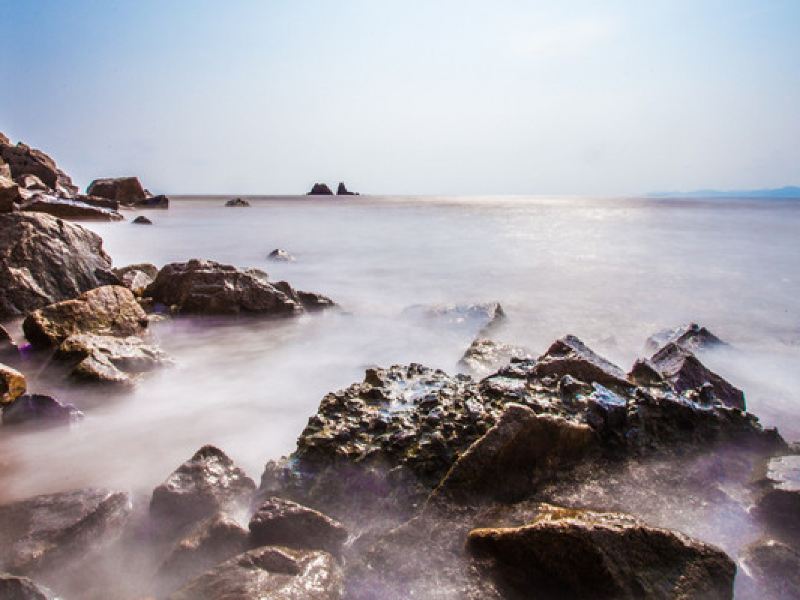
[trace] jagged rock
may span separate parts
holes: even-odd
[[[292,549],[268,546],[247,552],[231,559],[189,582],[182,588],[170,596],[169,600],[273,599],[278,600],[337,600],[342,597],[342,576],[340,568],[332,556],[324,552]]]
[[[308,195],[333,195],[333,193],[330,189],[327,184],[323,183],[315,183],[312,188]]]
[[[26,174],[15,178],[16,183],[20,186],[28,190],[45,191],[49,189],[42,181],[40,178],[35,175],[30,174]]]
[[[432,323],[474,331],[481,336],[487,334],[502,323],[507,318],[499,302],[488,302],[488,303],[464,305],[412,305],[403,310],[403,315],[423,321],[427,326]]]
[[[38,194],[20,206],[20,210],[30,212],[45,213],[59,218],[116,221],[124,219],[117,211],[92,205],[76,200]]]
[[[120,535],[131,511],[131,499],[127,493],[101,489],[88,488],[39,496],[0,506],[0,570],[27,575],[59,567],[70,561],[86,557],[89,553],[100,550]]]
[[[760,495],[755,508],[756,514],[779,532],[800,542],[800,455],[794,454],[785,456],[773,457],[767,462],[765,479],[766,487]]]
[[[482,568],[505,586],[524,596],[533,589],[543,597],[598,598],[677,598],[728,599],[733,597],[733,583],[737,567],[722,550],[672,531],[651,527],[631,516],[615,513],[600,513],[543,505],[539,514],[533,522],[517,527],[475,529],[468,535],[468,549],[476,556],[486,561]]]
[[[522,498],[537,487],[538,482],[551,476],[558,470],[573,464],[584,456],[595,440],[594,431],[587,425],[553,415],[539,415],[530,408],[517,404],[509,403],[505,408],[496,425],[467,449],[455,462],[434,492],[434,498],[463,503],[486,497],[507,500]]]
[[[0,598],[7,600],[54,600],[49,590],[36,585],[30,578],[17,576],[6,573],[0,573]]]
[[[147,263],[141,263],[113,269],[114,274],[120,279],[121,284],[128,288],[137,296],[142,296],[148,285],[154,281],[158,273],[158,268],[154,265]]]
[[[151,225],[152,221],[148,218],[144,216],[140,215],[135,218],[132,222],[134,224]]]
[[[284,293],[292,300],[297,303],[309,312],[314,312],[337,307],[339,306],[330,298],[318,293],[295,290],[287,281],[279,281],[271,284],[276,288]]]
[[[225,207],[249,207],[250,203],[247,201],[240,198],[235,198],[225,202]]]
[[[708,400],[720,402],[726,406],[746,410],[744,393],[704,366],[695,355],[675,343],[668,343],[652,357],[651,362],[663,377],[680,393],[692,390],[700,390],[705,384],[711,384],[706,392]]]
[[[342,546],[347,539],[347,531],[341,524],[320,512],[291,501],[276,497],[272,497],[263,502],[250,520],[249,527],[253,541],[257,545],[275,545],[326,551],[334,555],[340,554]]]
[[[589,383],[598,383],[605,386],[630,387],[624,372],[615,365],[594,352],[575,336],[568,335],[553,343],[550,347],[537,361],[532,371],[533,375],[540,378],[548,377],[559,379],[566,375],[570,375],[582,381]]]
[[[248,506],[256,485],[240,468],[236,467],[231,459],[216,447],[207,445],[203,447],[171,474],[164,483],[155,488],[150,502],[150,512],[159,519],[180,526],[209,517],[219,512],[231,513],[243,510]]]
[[[627,376],[628,380],[637,385],[650,386],[664,384],[666,381],[656,366],[648,359],[637,359]]]
[[[476,338],[464,354],[458,364],[459,368],[476,377],[482,377],[494,372],[514,359],[530,359],[532,354],[525,348],[497,342],[488,339]]]
[[[742,558],[742,562],[745,573],[751,577],[756,588],[755,593],[762,596],[766,596],[775,600],[788,600],[800,598],[800,553],[797,549],[775,540],[760,540],[747,547]],[[763,592],[768,592],[768,596]]]
[[[154,281],[145,291],[145,295],[152,297],[154,301],[169,306],[176,306],[181,313],[222,314],[255,313],[278,316],[290,316],[303,311],[302,306],[275,286],[261,278],[231,266],[211,261],[204,261],[195,259],[184,263],[171,263],[162,268]]]
[[[250,547],[249,531],[229,516],[219,513],[199,523],[175,545],[159,568],[158,574],[163,586],[174,590],[177,585],[206,571],[219,563],[244,552]]]
[[[82,418],[84,414],[71,404],[64,404],[49,396],[36,394],[18,396],[13,402],[3,406],[2,413],[2,425],[16,425],[29,423],[39,425],[52,425],[69,424]]]
[[[354,192],[348,190],[344,183],[345,182],[339,182],[336,194],[339,195],[358,195],[358,193]]]
[[[8,177],[4,176],[0,172],[0,213],[7,213],[16,211],[24,200],[20,190],[19,186]]]
[[[76,193],[77,189],[66,174],[57,167],[55,161],[41,150],[32,148],[21,142],[12,146],[6,137],[5,140],[0,140],[0,157],[8,163],[12,178],[17,179],[27,175],[36,176],[47,188],[52,190],[61,196],[70,197]]]
[[[147,197],[141,184],[137,177],[120,177],[118,178],[110,178],[96,179],[90,183],[87,189],[87,195],[100,197],[115,200],[122,204],[134,204],[140,201],[144,201]]]
[[[60,344],[55,355],[55,359],[76,363],[69,374],[74,378],[86,382],[118,384],[127,385],[134,382],[137,375],[163,366],[172,365],[172,360],[160,348],[146,343],[136,336],[120,337],[90,334],[76,334],[69,337]]]
[[[0,319],[14,317],[46,305],[77,296],[83,292],[115,281],[116,277],[110,272],[111,260],[102,248],[102,240],[98,235],[78,225],[66,222],[48,215],[31,213],[0,214]]]
[[[295,258],[291,254],[285,250],[281,249],[276,249],[269,253],[268,258],[269,260],[277,262],[294,262]]]
[[[130,290],[121,285],[99,287],[83,293],[78,298],[55,303],[30,313],[23,322],[23,330],[27,338],[33,345],[38,347],[57,346],[73,334],[90,333],[99,335],[122,336],[138,335],[144,332],[148,322],[146,315]]]
[[[0,363],[0,404],[7,404],[12,402],[26,392],[27,387],[26,378],[22,373],[11,367],[4,364]]]
[[[670,343],[674,343],[686,350],[693,353],[698,351],[728,345],[712,333],[706,328],[695,323],[691,323],[672,329],[665,329],[649,337],[645,344],[645,352],[648,356],[654,354]]]

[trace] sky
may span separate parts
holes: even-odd
[[[96,177],[137,175],[153,193],[302,194],[316,181],[346,182],[350,188],[373,194],[556,194],[623,195],[668,190],[764,188],[800,183],[800,0],[517,1],[513,0],[266,0],[213,2],[202,0],[0,0],[0,82],[0,132],[48,152],[83,187]]]

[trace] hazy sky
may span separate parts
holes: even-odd
[[[800,1],[669,0],[537,2],[529,1],[412,0],[94,1],[0,0],[0,131],[48,151],[81,186],[98,176],[137,174],[154,193],[302,193],[315,181],[339,182],[365,192],[475,194],[504,193],[616,194],[702,188],[751,188],[800,184]]]

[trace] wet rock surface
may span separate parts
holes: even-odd
[[[342,576],[340,568],[332,556],[324,552],[292,549],[279,547],[264,547],[247,552],[225,562],[193,580],[170,596],[168,600],[218,600],[223,598],[242,599],[268,598],[278,600],[336,600],[342,597]]]
[[[506,365],[514,359],[529,359],[533,357],[527,348],[502,343],[487,339],[478,338],[472,342],[458,363],[458,367],[474,377],[480,378],[495,372],[502,367]]]
[[[27,382],[25,376],[17,370],[7,365],[0,363],[0,404],[5,405],[10,403],[23,394],[24,394],[27,388]]]
[[[235,198],[229,200],[225,202],[225,207],[249,207],[251,203],[241,198]]]
[[[620,368],[591,350],[579,339],[571,334],[554,342],[542,356],[533,364],[532,374],[539,378],[554,378],[559,379],[564,376],[569,375],[585,382],[594,382],[607,386],[626,388],[630,385],[624,373]]]
[[[30,579],[26,577],[20,577],[5,573],[0,573],[0,598],[7,600],[52,600],[54,598],[48,590],[37,585]]]
[[[71,404],[64,404],[50,396],[39,394],[27,394],[19,397],[9,404],[2,407],[2,425],[19,425],[23,424],[46,425],[68,425],[83,418],[83,413]]]
[[[0,570],[26,575],[61,566],[71,561],[77,560],[101,549],[119,536],[128,519],[131,509],[131,501],[128,493],[89,488],[74,491],[38,496],[29,499],[0,506]]]
[[[0,318],[14,317],[49,304],[77,296],[83,292],[112,282],[116,279],[111,272],[111,260],[103,249],[101,238],[96,234],[80,226],[47,215],[30,213],[0,214]]]
[[[147,263],[139,263],[113,269],[113,271],[123,285],[129,289],[137,296],[142,296],[145,290],[155,279],[158,273],[158,268],[154,265]]]
[[[326,551],[337,556],[341,551],[342,546],[347,539],[347,531],[340,523],[317,511],[288,500],[272,497],[262,503],[248,523],[254,545],[275,545]]]

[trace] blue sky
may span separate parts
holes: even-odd
[[[5,86],[0,98],[0,131],[48,151],[83,186],[94,177],[137,174],[154,193],[302,193],[315,181],[346,181],[352,188],[374,193],[451,194],[626,194],[669,189],[774,187],[800,183],[800,1],[645,1],[569,2],[437,0],[415,2],[390,0],[92,1],[0,0],[0,75]]]

